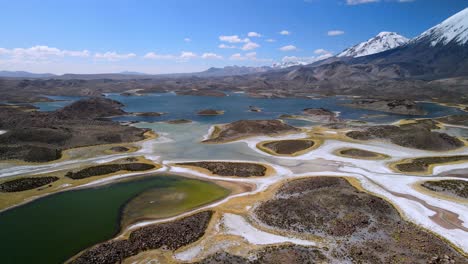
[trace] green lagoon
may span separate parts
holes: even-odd
[[[0,213],[0,254],[2,258],[1,263],[26,263],[45,264],[62,263],[82,250],[103,241],[110,239],[120,231],[121,210],[125,207],[130,214],[136,207],[140,214],[130,216],[132,222],[141,217],[171,216],[220,199],[228,195],[229,191],[213,183],[175,176],[149,176],[142,178],[127,180],[97,187],[64,192],[42,198],[30,203]],[[167,198],[172,193],[182,198],[176,201]],[[143,211],[149,214],[144,216]]]

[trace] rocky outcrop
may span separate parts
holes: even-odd
[[[307,108],[303,110],[303,114],[309,119],[319,122],[335,123],[340,121],[342,120],[338,118],[336,113],[324,108]]]
[[[213,116],[220,115],[224,114],[224,111],[220,110],[208,109],[204,109],[206,110],[202,110],[197,113],[198,115],[205,116]]]
[[[366,109],[377,111],[405,115],[425,115],[428,113],[413,101],[401,99],[390,100],[374,99],[368,99],[364,100],[356,100],[346,106],[357,108]]]
[[[75,102],[55,112],[56,116],[61,119],[93,119],[106,117],[123,115],[127,113],[121,109],[124,105],[122,103],[109,99],[98,97],[94,97],[96,98],[83,99]]]
[[[59,159],[62,151],[70,148],[112,143],[134,142],[145,138],[144,133],[149,130],[130,126],[124,126],[109,120],[100,120],[100,117],[122,113],[121,104],[111,100],[100,98],[94,98],[87,100],[82,100],[62,109],[52,112],[25,111],[21,108],[11,107],[0,107],[0,130],[8,131],[0,136],[0,160],[18,159],[30,162],[44,162]]]
[[[0,192],[19,192],[38,188],[49,184],[58,180],[60,179],[57,177],[52,176],[48,176],[46,177],[34,177],[20,178],[4,182],[0,184]]]
[[[203,142],[208,143],[220,143],[232,141],[247,137],[267,135],[269,136],[273,136],[286,133],[294,132],[298,132],[301,130],[285,123],[279,120],[241,120],[232,123],[221,126],[217,132],[215,128],[215,130],[211,136],[211,138],[203,141]]]

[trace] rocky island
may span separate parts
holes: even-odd
[[[240,120],[232,123],[220,126],[216,126],[213,132],[211,133],[210,138],[203,141],[205,143],[223,143],[238,140],[244,138],[256,136],[260,136],[265,135],[272,136],[289,133],[300,132],[301,130],[285,123],[279,120]]]
[[[199,115],[204,116],[213,116],[220,115],[224,114],[224,111],[220,110],[208,109],[204,109],[206,110],[202,110],[196,113]]]
[[[414,115],[419,116],[428,114],[427,112],[419,106],[414,101],[402,99],[367,99],[363,100],[356,100],[351,103],[345,105],[347,106],[357,108],[366,109],[396,114],[409,115]]]

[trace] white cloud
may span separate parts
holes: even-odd
[[[197,55],[195,53],[187,51],[182,51],[179,57],[179,58],[183,60],[187,60],[192,59],[197,57]]]
[[[308,64],[312,63],[329,58],[333,56],[333,54],[329,52],[328,53],[324,53],[318,56],[303,57],[291,56],[286,56],[282,58],[282,62],[299,62],[302,64]]]
[[[248,38],[241,39],[238,35],[225,36],[223,35],[221,36],[219,36],[219,40],[224,42],[233,43],[245,43],[250,42],[250,39]]]
[[[213,53],[203,53],[201,57],[201,58],[206,59],[223,59],[223,57],[217,54]]]
[[[248,61],[265,62],[269,62],[273,61],[271,59],[257,58],[257,53],[255,52],[250,52],[243,55],[240,53],[236,53],[230,56],[230,60],[243,61]]]
[[[293,45],[288,45],[284,46],[280,48],[279,49],[279,50],[284,51],[292,51],[297,50],[297,47]]]
[[[356,5],[372,3],[381,1],[379,0],[346,0],[346,4],[349,5]]]
[[[0,48],[0,55],[9,57],[9,60],[16,61],[26,61],[30,62],[39,61],[46,61],[50,59],[54,59],[66,57],[89,57],[91,53],[87,50],[78,51],[72,50],[63,50],[53,47],[46,46],[42,45],[39,45],[28,48],[14,48],[12,49]]]
[[[256,32],[250,32],[246,35],[248,35],[248,37],[261,37],[262,35]]]
[[[111,61],[116,61],[128,59],[135,57],[136,57],[136,54],[133,53],[121,54],[114,52],[107,52],[103,53],[96,53],[94,57],[97,59],[101,59]]]
[[[240,54],[242,53],[234,53],[236,54],[232,54],[230,57],[231,60],[243,60],[247,59],[245,57]]]
[[[279,32],[279,34],[284,35],[289,35],[292,33],[286,30],[283,30]]]
[[[266,39],[266,41],[272,43],[272,42],[276,42],[276,40],[274,39],[269,38],[271,39]]]
[[[176,56],[169,54],[158,54],[154,52],[149,52],[143,56],[143,58],[148,59],[161,60],[168,59],[172,59],[176,58]]]
[[[193,40],[190,38],[184,38],[184,42],[190,42]]]
[[[234,45],[232,45],[220,44],[218,47],[218,48],[225,49],[234,49],[238,47]]]
[[[324,49],[316,49],[314,52],[314,54],[321,55],[330,53],[330,52]]]
[[[381,0],[346,0],[346,4],[349,5],[354,5],[367,4],[372,3],[381,2]],[[416,0],[388,0],[391,1],[402,3],[413,2]]]
[[[256,43],[252,42],[249,42],[244,45],[243,46],[241,49],[245,51],[252,50],[260,47],[260,45]]]
[[[341,30],[330,30],[332,31],[328,31],[327,34],[329,36],[337,36],[345,34],[345,32]]]

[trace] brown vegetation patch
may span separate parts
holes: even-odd
[[[371,160],[380,159],[384,159],[389,157],[386,155],[370,151],[360,149],[350,148],[345,148],[337,151],[336,154],[337,154],[341,156],[359,159],[373,159]]]
[[[467,199],[468,199],[468,181],[460,180],[442,180],[438,181],[427,181],[421,184],[421,186],[425,188],[435,192],[439,192],[451,196]]]
[[[87,263],[100,264],[110,264],[121,263],[121,261],[129,257],[134,256],[143,251],[151,250],[160,248],[173,251],[184,246],[194,242],[203,236],[211,218],[213,213],[212,211],[205,211],[187,217],[170,222],[152,225],[139,228],[131,232],[128,239],[122,240],[115,240],[106,242],[89,249],[72,261],[75,264]]]
[[[418,172],[416,173],[425,172],[430,172],[432,166],[434,165],[455,162],[461,162],[468,161],[468,155],[459,155],[455,156],[435,157],[427,157],[411,159],[407,161],[403,161],[396,164],[395,166],[399,171],[404,172]]]
[[[383,139],[391,141],[394,144],[405,147],[426,150],[443,151],[452,150],[463,146],[465,144],[460,140],[444,133],[432,132],[433,124],[425,122],[419,122],[417,123],[413,123],[400,126],[387,125],[383,125],[368,127],[362,130],[349,132],[345,135],[354,139],[360,140]]]
[[[292,264],[315,263],[321,263],[328,262],[326,256],[319,250],[315,248],[296,245],[281,245],[279,246],[268,246],[262,249],[249,252],[249,257],[245,257],[234,255],[224,252],[218,252],[196,263],[199,264],[273,264],[285,263]]]
[[[438,118],[436,120],[440,122],[452,125],[468,126],[468,115],[464,114],[466,115],[455,115]]]
[[[125,164],[107,164],[90,167],[80,170],[76,172],[69,172],[64,176],[74,179],[82,179],[90,177],[104,175],[114,173],[121,171],[144,171],[154,169],[155,165],[144,163],[127,163]]]
[[[191,162],[177,163],[174,165],[185,166],[191,166],[205,169],[211,172],[212,174],[222,176],[252,177],[257,176],[265,176],[268,168],[263,165],[254,163],[238,162],[233,162],[211,161],[202,161],[200,162]]]
[[[315,145],[315,141],[310,139],[295,139],[291,140],[283,140],[271,141],[263,142],[259,143],[258,147],[267,151],[268,152],[279,155],[296,155],[302,153],[307,150],[311,149]]]
[[[300,132],[300,129],[296,128],[285,123],[279,120],[242,120],[224,125],[218,128],[211,136],[211,138],[202,142],[209,143],[221,143],[233,141],[241,139],[247,137],[267,135],[269,136],[273,136],[286,133],[295,132]]]
[[[6,181],[0,184],[0,192],[19,192],[33,189],[41,187],[49,184],[58,180],[60,179],[57,177],[51,176],[47,176],[49,177],[36,177],[20,178],[8,181]]]
[[[438,237],[402,219],[397,210],[390,204],[382,199],[358,190],[348,183],[345,179],[333,177],[316,177],[304,179],[294,180],[283,185],[277,192],[274,198],[262,203],[254,210],[258,219],[265,224],[285,231],[303,233],[321,236],[336,241],[330,243],[330,256],[339,261],[349,261],[357,263],[427,263],[435,259],[443,259],[445,256],[456,263],[465,261],[465,258]]]

